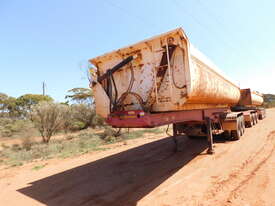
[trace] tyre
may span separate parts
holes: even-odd
[[[241,124],[242,132],[244,135],[245,131],[245,126],[244,117],[242,115],[241,120]]]
[[[255,113],[255,119],[256,125],[258,122],[258,115],[259,114]]]
[[[255,124],[255,117],[253,113],[251,115],[251,121],[253,127]]]
[[[231,133],[231,140],[235,141],[240,139],[240,131],[238,130],[232,130]]]
[[[225,130],[222,135],[223,135],[224,138],[229,139],[231,138],[230,132],[227,130]]]
[[[251,126],[252,128],[252,122],[250,121],[246,121],[248,122],[245,122],[246,127],[250,128]]]
[[[242,132],[242,125],[241,121],[242,122],[240,117],[238,117],[237,120],[236,125],[237,123],[236,128],[236,130],[232,130],[231,133],[231,140],[235,141],[238,140],[239,140],[243,133]]]
[[[238,129],[240,133],[240,135],[241,137],[244,133],[242,126],[242,122],[241,118],[238,118],[238,122],[237,123]]]

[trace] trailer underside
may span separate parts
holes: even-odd
[[[250,127],[254,125],[258,122],[258,119],[263,119],[265,116],[265,109],[250,109],[237,111],[237,110],[232,111],[228,108],[214,108],[212,109],[188,110],[184,111],[156,113],[150,113],[138,110],[115,112],[108,116],[106,122],[114,128],[151,128],[166,125],[173,124],[173,136],[177,151],[177,136],[186,135],[190,137],[201,136],[206,136],[209,144],[208,153],[213,154],[214,153],[213,146],[213,135],[222,134],[231,140],[238,140],[244,133],[246,127]]]
[[[228,113],[228,108],[213,108],[215,109],[195,110],[190,110],[173,112],[151,113],[147,113],[141,110],[137,110],[117,112],[112,113],[107,119],[107,123],[113,127],[118,128],[150,128],[170,124],[178,123],[182,122],[195,121],[201,122],[205,121],[206,116],[213,121],[218,121],[221,114]]]

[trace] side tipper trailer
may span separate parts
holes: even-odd
[[[249,89],[241,89],[227,77],[207,58],[190,43],[183,29],[179,28],[171,31],[97,57],[89,61],[95,66],[90,86],[95,93],[96,113],[105,118],[108,124],[116,128],[150,128],[164,125],[173,124],[173,137],[177,146],[177,141],[176,137],[184,134],[190,137],[197,136],[206,136],[209,144],[208,153],[213,154],[213,134],[223,134],[233,140],[237,140],[245,133],[245,128],[252,126],[265,117],[265,110],[259,106],[263,103],[262,95]]]

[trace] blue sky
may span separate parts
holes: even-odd
[[[222,70],[242,87],[251,87],[256,90],[266,93],[275,93],[275,1],[269,0],[232,0],[228,1],[214,0],[137,0],[130,1],[122,0],[58,0],[41,1],[37,0],[0,0],[0,91],[16,97],[28,93],[41,93],[43,80],[47,85],[47,93],[58,101],[63,101],[67,90],[76,87],[88,87],[88,81],[86,77],[85,68],[87,60],[101,54],[136,42],[160,33],[179,27],[183,27],[191,42],[207,56]]]

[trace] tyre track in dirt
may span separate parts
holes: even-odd
[[[238,169],[232,171],[227,179],[222,181],[214,182],[214,184],[205,194],[203,199],[204,204],[201,203],[200,205],[206,205],[205,202],[207,202],[207,205],[223,205],[230,206],[235,205],[234,202],[235,199],[239,198],[241,190],[249,183],[251,179],[257,177],[257,173],[266,163],[270,159],[274,153],[275,149],[275,130],[271,132],[266,138],[265,143],[256,153],[252,155],[244,162],[242,164]]]
[[[269,139],[275,137],[275,131],[274,131],[270,133],[268,137],[271,137],[267,140],[269,140],[265,145],[261,152],[268,150],[271,148],[271,149],[272,150],[268,151],[267,156],[262,159],[244,180],[232,191],[231,192],[227,200],[228,203],[232,203],[233,199],[235,199],[238,197],[238,193],[244,186],[248,184],[248,183],[251,179],[256,177],[257,175],[257,173],[272,156],[273,155],[275,150],[274,142],[273,140],[275,139]],[[269,143],[272,145],[267,145]],[[266,150],[264,149],[267,148]],[[254,159],[255,161],[255,158]]]

